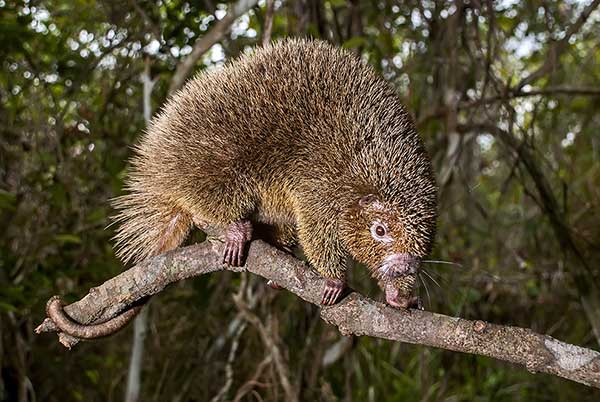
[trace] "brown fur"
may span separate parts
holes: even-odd
[[[389,252],[409,253],[423,258],[430,250],[435,230],[436,190],[429,159],[408,114],[391,87],[351,53],[333,47],[321,41],[285,40],[255,51],[219,69],[197,75],[169,100],[152,122],[136,148],[127,182],[128,194],[117,199],[114,205],[120,212],[117,219],[121,224],[116,236],[119,256],[125,261],[137,261],[180,245],[194,221],[225,225],[246,217],[259,224],[276,225],[282,243],[300,242],[310,263],[325,277],[342,279],[345,273],[345,258],[348,253],[375,270]],[[374,219],[384,222],[394,239],[392,245],[373,241],[369,228]],[[370,204],[362,207],[358,201],[367,194],[373,194]]]

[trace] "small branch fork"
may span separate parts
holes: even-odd
[[[368,336],[486,356],[523,366],[531,372],[542,372],[558,376],[600,389],[600,352],[561,342],[549,336],[536,333],[529,329],[497,325],[480,321],[472,321],[425,311],[396,309],[374,301],[356,293],[351,293],[337,304],[320,310],[322,319],[338,328],[343,335]],[[308,302],[319,305],[325,280],[299,260],[276,249],[259,240],[252,242],[245,266],[240,268],[226,268],[221,262],[224,245],[221,241],[208,240],[202,243],[172,251],[141,263],[91,290],[84,298],[59,310],[80,325],[96,324],[111,319],[137,302],[162,291],[167,285],[188,278],[226,269],[237,272],[247,271],[274,281]],[[79,339],[61,332],[59,328],[70,330],[47,317],[35,332],[59,332],[59,342],[69,348],[78,343]]]

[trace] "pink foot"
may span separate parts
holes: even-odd
[[[399,294],[399,290],[395,287],[393,283],[387,283],[384,288],[386,303],[391,306],[397,308],[404,308],[402,309],[412,308],[416,309],[423,310],[422,303],[420,297],[416,296],[411,297],[409,296],[403,296]]]
[[[335,304],[343,292],[345,288],[345,284],[342,280],[338,279],[327,279],[325,287],[323,293],[321,304],[324,305],[331,305]]]
[[[252,223],[248,220],[240,220],[230,224],[227,228],[225,239],[225,249],[223,259],[223,263],[228,265],[237,267],[243,265],[244,254],[246,243],[251,240],[252,234]]]
[[[421,298],[417,296],[413,297],[404,297],[390,298],[386,297],[386,302],[391,306],[396,308],[413,309],[424,310],[422,303]]]

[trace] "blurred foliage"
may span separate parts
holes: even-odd
[[[307,35],[322,38],[357,52],[397,88],[417,122],[440,178],[440,213],[437,246],[431,258],[455,264],[429,263],[419,290],[429,311],[526,327],[569,342],[599,349],[572,279],[569,260],[560,247],[531,178],[520,159],[491,132],[456,128],[483,118],[514,135],[531,149],[558,202],[563,218],[585,259],[597,270],[600,246],[600,122],[598,93],[552,91],[556,88],[600,89],[600,13],[595,10],[548,72],[523,90],[545,89],[540,95],[531,96],[505,91],[544,64],[550,47],[562,38],[590,1],[455,1],[277,0],[272,38]],[[159,81],[153,93],[154,108],[163,103],[175,67],[191,50],[193,44],[231,5],[212,1],[0,0],[0,254],[0,401],[122,401],[131,343],[131,329],[106,339],[83,344],[67,353],[51,335],[33,337],[32,329],[44,316],[44,302],[55,293],[74,301],[122,269],[111,248],[108,200],[120,193],[130,148],[143,128],[141,71],[147,56]],[[267,322],[289,366],[290,379],[303,400],[410,401],[570,401],[599,400],[599,392],[555,377],[533,374],[490,359],[367,338],[355,338],[345,344],[346,350],[330,367],[321,365],[324,354],[341,340],[339,333],[319,320],[317,309],[284,292],[267,291],[256,279],[248,285],[261,296],[253,312]],[[144,364],[141,400],[206,401],[222,388],[232,341],[231,326],[238,313],[230,298],[240,285],[239,276],[223,272],[175,285],[152,301]],[[260,364],[268,353],[255,328],[248,326],[240,336],[228,401],[257,373],[253,390],[242,400],[283,400],[283,392],[272,364],[258,372]],[[259,43],[266,5],[262,2],[238,20],[226,38],[201,58],[196,70],[216,67]],[[352,286],[373,297],[381,297],[375,284],[359,266],[350,273]]]

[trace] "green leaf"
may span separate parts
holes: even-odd
[[[332,8],[337,7],[341,7],[345,5],[346,4],[346,0],[330,0],[329,2]]]
[[[85,218],[89,222],[99,222],[103,221],[106,217],[106,210],[104,207],[100,207],[95,209]]]
[[[0,191],[0,210],[4,210],[15,211],[16,209],[16,195],[7,191],[1,190]]]
[[[79,236],[71,234],[59,234],[53,237],[58,242],[64,244],[81,244],[82,240]]]
[[[481,293],[478,291],[474,289],[469,289],[467,292],[467,301],[470,303],[474,303],[480,300],[481,298]]]
[[[17,311],[17,308],[11,304],[5,302],[1,302],[0,300],[0,311],[8,313],[9,312],[13,312]]]
[[[349,49],[356,48],[367,45],[367,40],[363,37],[353,37],[344,42],[343,47]]]
[[[86,370],[85,373],[89,380],[94,384],[98,384],[100,376],[99,372],[96,370]]]

